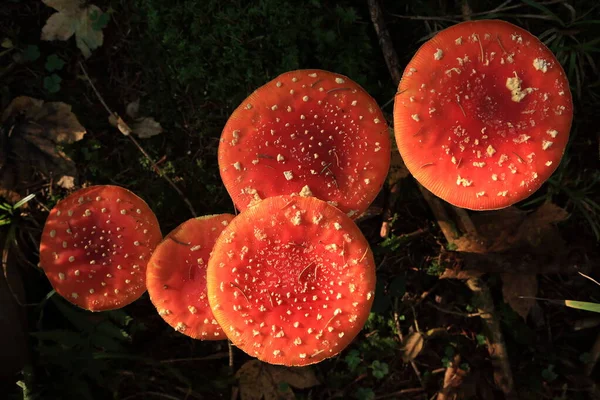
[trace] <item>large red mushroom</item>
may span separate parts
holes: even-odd
[[[298,194],[302,196],[313,196],[329,202],[354,218],[366,210],[381,188],[387,174],[390,162],[390,142],[388,128],[382,112],[373,98],[356,83],[345,76],[322,70],[298,70],[282,74],[253,93],[234,111],[223,130],[218,153],[218,161],[222,179],[237,208],[243,210],[264,198],[284,194]]]
[[[127,189],[118,186],[104,185],[85,188],[74,193],[59,202],[51,211],[44,226],[40,246],[40,265],[57,293],[79,307],[93,311],[102,311],[120,308],[138,299],[146,290],[146,265],[154,249],[162,238],[158,222],[153,212],[143,200]]]
[[[209,301],[215,317],[233,344],[247,353],[269,363],[296,366],[312,364],[335,355],[345,348],[359,332],[366,321],[372,304],[375,285],[375,268],[373,256],[367,241],[353,221],[338,209],[316,198],[283,195],[268,198],[238,215],[223,231],[216,242],[208,267],[207,282]]]
[[[156,307],[160,316],[177,331],[196,339],[209,340],[221,340],[226,338],[214,317],[209,305],[206,290],[206,271],[209,258],[215,242],[221,232],[235,216],[229,214],[205,216],[188,220],[180,225],[167,235],[163,241],[158,245],[149,261],[147,271],[147,287],[152,302]]]
[[[515,25],[500,20],[482,20],[461,23],[441,31],[421,47],[407,66],[399,86],[394,112],[395,134],[399,150],[409,170],[417,180],[436,195],[457,206],[469,209],[486,210],[507,207],[531,195],[558,167],[569,137],[573,108],[569,85],[564,71],[553,53],[532,34]]]

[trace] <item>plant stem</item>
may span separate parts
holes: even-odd
[[[144,156],[150,163],[157,174],[164,179],[179,195],[187,206],[193,217],[197,217],[197,214],[192,204],[182,191],[166,174],[162,172],[155,162],[139,143],[130,133],[126,135]],[[119,119],[120,117],[110,109],[93,83],[82,62],[80,60],[79,65],[85,77],[101,103],[109,114],[109,115]],[[130,132],[131,130],[127,127]]]

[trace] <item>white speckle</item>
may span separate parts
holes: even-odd
[[[55,230],[51,230],[50,233],[50,237],[53,238],[56,236],[56,232]]]
[[[190,251],[194,252],[192,251],[196,251],[202,248],[201,247],[200,245],[196,245],[192,247],[191,246]]]
[[[278,162],[283,162],[285,160],[284,156],[283,156],[280,154],[278,154],[276,158]]]
[[[412,114],[411,117],[414,121],[419,122],[420,120],[419,115],[417,114]]]
[[[460,186],[461,185],[465,187],[471,186],[472,185],[472,181],[470,181],[464,178],[461,178],[460,174],[457,178],[456,184]]]
[[[278,356],[281,352],[280,350],[274,350],[273,353],[274,356]]]
[[[305,96],[301,99],[305,102],[307,102],[309,99],[309,97],[307,96]]]
[[[476,198],[477,198],[481,197],[485,195],[485,191],[480,191],[482,192],[477,192],[476,194]]]
[[[545,132],[553,138],[556,138],[558,134],[558,131],[553,129],[550,129]]]
[[[357,100],[353,100],[351,103],[352,106],[356,106],[357,104]]]
[[[241,171],[241,166],[240,162],[234,162],[236,163],[232,164],[237,171]]]
[[[288,180],[288,181],[293,179],[293,175],[292,171],[284,171],[283,173],[286,180]]]
[[[300,353],[299,356],[299,358],[304,359],[308,356],[307,355],[306,353]]]
[[[58,276],[60,280],[64,280],[65,278],[65,274],[63,273],[59,273]]]
[[[315,225],[318,225],[321,221],[323,217],[323,215],[319,213],[313,216],[312,221]]]
[[[179,322],[175,327],[174,329],[179,332],[184,332],[186,330],[187,326],[187,325],[182,322]]]
[[[462,43],[462,37],[457,37],[459,38],[455,39],[455,44],[457,45],[461,45]]]
[[[303,197],[309,197],[313,196],[313,194],[308,185],[305,185],[299,193],[300,196]]]
[[[335,81],[336,83],[341,84],[345,82],[345,80],[343,78],[337,77],[336,76]]]
[[[492,156],[492,155],[497,152],[496,151],[492,145],[489,145],[486,150],[486,151],[488,155],[488,156]]]
[[[123,209],[121,211],[120,209],[120,213],[123,215],[126,215],[127,214],[127,210]]]
[[[374,121],[375,124],[379,124],[380,122],[381,121],[377,118],[375,118]]]
[[[71,296],[72,298],[77,299],[79,297],[78,293],[74,292],[71,294]]]
[[[536,70],[541,71],[544,73],[546,73],[548,69],[549,64],[546,60],[538,58],[537,58],[533,60],[533,65]]]
[[[524,97],[533,92],[533,88],[528,88],[522,89],[521,86],[522,80],[520,79],[515,70],[514,75],[516,76],[507,78],[506,83],[506,88],[511,91],[511,100],[514,102],[520,102]]]
[[[434,59],[437,60],[441,60],[443,56],[443,52],[442,49],[437,48],[436,52],[434,54]]]
[[[554,142],[550,141],[543,140],[542,143],[542,149],[545,150],[549,149],[552,145],[553,143]]]
[[[75,261],[75,257],[74,256],[70,256],[68,260],[70,261],[68,262],[74,262]]]
[[[502,197],[506,197],[506,196],[508,192],[509,191],[500,191],[502,192],[498,192],[497,195],[498,196]]]
[[[301,212],[299,211],[297,211],[293,217],[291,219],[292,224],[296,226],[300,225],[302,221],[301,216]]]
[[[473,166],[480,168],[484,167],[487,164],[484,162],[473,162]]]
[[[548,161],[544,164],[547,166],[551,166],[553,162],[552,161]]]
[[[518,144],[525,143],[531,138],[531,136],[524,134],[520,134],[518,137],[513,139],[513,142]]]

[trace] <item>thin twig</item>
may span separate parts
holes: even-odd
[[[150,163],[153,167],[156,173],[168,182],[171,187],[177,192],[187,206],[193,217],[197,217],[197,214],[192,204],[177,185],[159,168],[150,156],[133,136],[130,134],[126,135]],[[119,119],[118,114],[112,112],[93,83],[82,62],[80,60],[79,65],[86,79],[95,93],[98,99],[109,114],[111,116]]]

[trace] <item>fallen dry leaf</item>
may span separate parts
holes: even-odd
[[[568,212],[552,203],[543,203],[537,210],[528,213],[512,207],[491,212],[473,213],[471,218],[478,234],[476,238],[465,235],[454,242],[458,251],[463,252],[464,258],[472,264],[484,262],[495,263],[502,261],[507,265],[502,274],[504,299],[521,317],[526,318],[535,301],[531,299],[523,299],[519,296],[532,297],[537,296],[537,280],[535,274],[511,271],[510,266],[516,266],[508,262],[511,256],[517,253],[519,258],[531,263],[531,270],[536,271],[535,263],[544,263],[548,258],[558,260],[566,253],[565,245],[555,224],[568,219]],[[448,278],[467,279],[477,273],[476,268],[461,269],[445,269],[441,278]]]
[[[239,383],[241,400],[277,400],[281,399],[286,400],[294,400],[295,396],[291,388],[306,389],[320,384],[311,367],[286,367],[268,364],[262,362],[258,360],[252,360],[245,363],[236,373]]]
[[[58,40],[65,41],[75,34],[76,44],[86,58],[91,57],[91,52],[103,44],[103,35],[102,28],[94,25],[92,16],[97,19],[103,15],[102,10],[98,7],[81,0],[41,0],[48,6],[53,8],[58,11],[51,15],[42,29],[41,35],[41,39],[47,41]]]
[[[403,346],[401,349],[402,359],[406,362],[413,360],[419,355],[423,348],[424,344],[424,339],[423,335],[419,332],[414,332],[404,337]]]
[[[163,128],[161,127],[160,123],[156,121],[151,117],[146,117],[134,121],[131,125],[132,133],[139,137],[143,139],[152,137],[157,135],[163,132]]]
[[[531,297],[537,296],[538,286],[537,276],[533,274],[521,274],[505,273],[501,275],[503,285],[502,290],[504,301],[516,312],[524,319],[526,319],[535,302]],[[530,298],[521,298],[521,296],[530,297]]]
[[[58,148],[58,144],[69,144],[81,140],[86,132],[85,128],[81,125],[68,104],[60,102],[51,102],[45,103],[41,100],[23,96],[14,99],[3,112],[1,121],[2,139],[0,146],[0,192],[18,192],[23,188],[28,186],[36,176],[45,179],[53,179],[55,184],[68,189],[74,187],[74,178],[77,172],[74,162]]]
[[[132,133],[142,139],[149,138],[161,134],[163,131],[162,125],[152,117],[138,117],[140,100],[138,99],[126,105],[126,114],[133,120],[129,125],[120,117],[116,114],[109,117],[109,123],[118,128],[120,132],[127,136]]]

